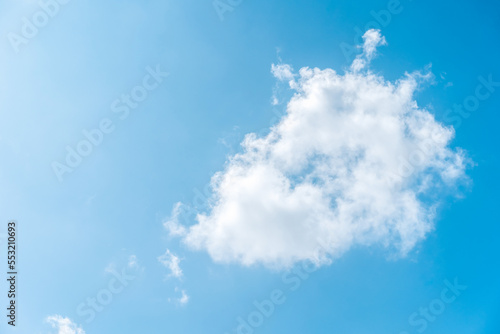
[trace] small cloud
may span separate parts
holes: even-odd
[[[274,88],[273,89],[273,94],[271,100],[271,105],[276,106],[280,104],[282,99],[279,97],[281,90],[279,82],[288,81],[289,86],[293,86],[295,84],[294,80],[295,74],[293,73],[293,69],[290,65],[281,63],[281,59],[279,59],[280,63],[279,65],[271,64],[271,72],[276,79],[278,79]]]
[[[272,73],[274,77],[281,81],[289,80],[293,80],[294,76],[292,67],[290,65],[286,64],[277,64],[279,65],[272,64],[271,69],[271,73]]]
[[[271,104],[274,106],[278,105],[279,103],[279,101],[276,95],[273,95]]]
[[[182,306],[183,305],[187,304],[190,298],[183,289],[182,294],[182,295],[180,299],[179,298],[179,302]]]
[[[130,268],[138,268],[137,256],[136,255],[132,255],[129,257],[128,266]]]
[[[143,272],[145,267],[141,267],[139,263],[138,259],[136,255],[132,254],[133,255],[129,255],[126,259],[122,259],[117,262],[121,263],[120,267],[123,269],[126,265],[127,268],[132,269],[137,272]],[[113,261],[106,266],[104,270],[106,274],[107,273],[110,274],[115,273],[119,271],[117,266],[116,262]]]
[[[183,203],[179,202],[175,204],[170,217],[168,220],[163,223],[163,225],[168,232],[170,236],[182,236],[186,235],[187,231],[186,227],[180,224],[179,222],[179,218],[182,208]]]
[[[442,72],[441,74],[440,72],[440,77],[444,82],[446,79],[446,74],[447,74],[446,72]],[[448,81],[448,82],[445,83],[444,87],[445,89],[449,87],[453,86],[453,82]]]
[[[363,49],[363,54],[358,55],[351,65],[351,69],[356,72],[366,67],[375,55],[377,47],[383,45],[387,45],[385,37],[381,35],[380,30],[372,29],[366,31],[363,37],[364,42],[362,47]]]
[[[182,290],[181,293],[181,297],[177,298],[169,298],[168,301],[172,303],[180,304],[182,306],[186,305],[189,302],[190,298],[187,294],[185,290]],[[176,292],[179,291],[179,287],[175,289]]]
[[[85,331],[80,327],[73,322],[68,318],[65,318],[59,315],[54,315],[46,318],[46,322],[50,324],[52,328],[57,329],[57,334],[85,334]]]
[[[169,249],[168,248],[164,254],[158,257],[158,261],[164,266],[169,269],[171,273],[166,277],[174,277],[179,279],[183,276],[183,272],[180,266],[181,259],[177,256],[172,253],[171,253]]]

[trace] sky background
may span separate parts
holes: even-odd
[[[425,333],[500,333],[500,320],[498,178],[498,163],[500,87],[467,118],[452,121],[445,112],[475,92],[480,76],[500,82],[500,5],[496,2],[401,0],[402,11],[380,28],[389,45],[381,47],[370,68],[391,81],[432,64],[435,81],[416,93],[415,100],[434,114],[438,122],[455,127],[456,136],[451,145],[465,149],[476,165],[466,171],[472,183],[460,191],[461,196],[448,196],[436,212],[435,229],[405,257],[396,259],[382,247],[354,247],[338,259],[309,275],[294,292],[282,279],[283,272],[260,265],[218,264],[204,251],[194,251],[167,233],[163,225],[177,202],[199,207],[200,197],[214,173],[223,169],[228,156],[241,151],[239,144],[248,132],[265,133],[285,112],[286,104],[271,105],[274,92],[286,100],[292,94],[271,75],[271,64],[287,63],[297,70],[303,67],[332,68],[341,73],[354,59],[346,59],[340,44],[358,45],[356,27],[364,33],[375,12],[388,8],[388,1],[244,1],[220,17],[210,1],[70,1],[16,53],[7,37],[10,32],[20,34],[24,16],[30,18],[41,9],[36,1],[0,0],[0,210],[3,236],[0,262],[5,263],[5,237],[7,221],[14,218],[19,223],[19,294],[18,327],[9,329],[3,314],[0,333],[185,333],[235,333],[238,317],[245,318],[256,309],[252,302],[267,299],[275,288],[284,291],[286,300],[254,333],[419,333],[407,318],[422,307],[427,307],[455,277],[468,288],[426,327]],[[103,118],[111,119],[116,128],[60,183],[51,166],[54,161],[64,162],[67,144],[73,147],[84,138],[81,131],[95,129]],[[109,109],[112,102],[143,82],[147,67],[157,67],[170,74],[124,121]],[[79,305],[109,285],[112,269],[131,271],[135,277],[90,323],[76,311]],[[157,260],[168,249],[180,259],[183,277],[168,276],[170,271]],[[69,319],[82,330],[67,331],[53,327],[46,319],[56,314]],[[2,279],[0,303],[7,306],[6,281]],[[184,290],[190,300],[179,301]]]

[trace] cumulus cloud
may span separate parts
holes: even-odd
[[[158,257],[158,261],[164,266],[170,270],[170,274],[167,276],[170,277],[180,278],[183,276],[183,272],[180,266],[181,259],[177,256],[172,253],[168,248],[164,254]]]
[[[180,229],[183,241],[193,249],[206,250],[216,262],[233,262],[245,265],[261,264],[281,268],[288,267],[299,261],[311,261],[319,265],[338,257],[356,245],[381,245],[401,256],[405,255],[433,229],[436,205],[447,189],[452,189],[464,178],[467,160],[463,151],[449,146],[455,131],[439,123],[429,111],[418,106],[414,98],[414,92],[422,81],[432,77],[429,73],[408,74],[392,83],[368,70],[367,65],[376,53],[376,47],[386,43],[379,31],[372,30],[365,32],[363,52],[343,75],[331,69],[302,68],[297,75],[289,74],[287,69],[276,70],[278,78],[297,78],[290,81],[290,87],[296,92],[287,105],[287,113],[268,135],[260,137],[252,133],[247,135],[242,143],[242,152],[230,157],[224,169],[212,177],[213,197],[209,211],[198,215],[196,223],[187,229]]]
[[[50,316],[46,318],[46,321],[53,327],[51,328],[57,329],[57,334],[85,334],[85,331],[70,320],[69,318],[65,318],[59,315],[53,315],[55,316]]]

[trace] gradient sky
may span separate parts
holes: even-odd
[[[241,151],[239,144],[248,132],[266,133],[285,111],[286,104],[272,105],[274,93],[286,100],[293,94],[271,74],[271,64],[288,63],[296,70],[305,67],[331,68],[341,73],[352,64],[342,51],[341,44],[356,45],[362,42],[358,33],[373,27],[374,13],[387,9],[391,1],[243,1],[220,16],[211,1],[99,1],[73,0],[61,5],[56,15],[16,52],[9,40],[9,33],[21,34],[23,19],[41,11],[37,1],[0,0],[0,158],[1,263],[6,262],[4,245],[7,221],[14,218],[19,223],[19,308],[17,329],[8,328],[3,314],[0,333],[152,333],[212,334],[237,333],[238,317],[246,319],[256,309],[253,302],[269,299],[273,290],[282,290],[285,299],[254,333],[354,333],[358,334],[417,333],[424,327],[410,324],[409,317],[441,297],[442,290],[455,280],[468,287],[435,319],[427,321],[426,333],[474,333],[495,334],[500,332],[499,235],[498,157],[500,85],[467,117],[447,111],[476,93],[481,77],[500,83],[500,5],[496,2],[401,0],[398,13],[378,26],[387,41],[370,65],[373,71],[391,81],[428,66],[436,78],[415,93],[417,102],[435,115],[436,120],[457,131],[451,147],[462,147],[475,164],[466,171],[471,182],[440,202],[433,230],[403,259],[380,247],[354,247],[333,262],[298,280],[296,273],[283,280],[283,272],[260,265],[218,264],[204,251],[194,251],[178,239],[169,237],[163,225],[178,201],[204,212],[202,194],[213,174],[224,168],[227,157]],[[67,145],[74,148],[84,137],[82,131],[97,128],[103,119],[111,119],[114,127],[82,162],[60,182],[53,170],[53,161],[64,162]],[[168,74],[128,116],[111,111],[112,103],[141,83],[146,74],[157,67]],[[76,308],[108,287],[114,272],[126,269],[134,277],[91,322]],[[167,249],[179,259],[182,275],[158,261]],[[0,303],[7,306],[6,285],[2,279]],[[49,318],[58,315],[58,326],[52,327]]]

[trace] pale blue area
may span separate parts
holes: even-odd
[[[82,325],[88,334],[141,333],[217,334],[234,333],[238,316],[246,317],[254,310],[253,301],[267,299],[275,288],[285,291],[286,300],[254,333],[329,333],[381,334],[406,332],[417,333],[421,326],[411,326],[407,318],[439,297],[446,281],[457,279],[468,288],[433,321],[429,321],[425,333],[500,333],[500,293],[498,164],[500,86],[467,119],[445,111],[474,93],[480,76],[500,81],[500,5],[496,2],[401,0],[402,9],[381,29],[388,42],[371,67],[392,80],[431,64],[437,82],[416,95],[419,104],[432,110],[440,122],[457,127],[453,145],[465,148],[477,165],[468,172],[473,182],[460,199],[448,198],[439,211],[435,230],[407,259],[389,260],[386,250],[358,248],[304,280],[294,292],[278,273],[265,269],[214,264],[207,254],[191,252],[175,240],[168,239],[161,224],[176,202],[193,203],[196,189],[203,189],[214,172],[218,171],[246,133],[265,131],[283,108],[270,105],[275,80],[270,73],[271,63],[279,63],[278,57],[296,69],[306,66],[341,70],[350,64],[338,46],[342,43],[355,44],[356,26],[363,30],[373,18],[370,12],[387,8],[388,1],[244,1],[220,20],[210,1],[69,1],[17,55],[6,37],[9,31],[20,32],[23,16],[31,17],[38,7],[5,0],[0,1],[0,116],[0,202],[1,222],[16,218],[20,225],[20,327],[12,333],[49,333],[45,318],[58,313]],[[129,254],[135,254],[143,271],[90,323],[76,313],[77,306],[106,287],[112,276],[104,270],[113,261],[118,269],[125,267]],[[51,167],[53,160],[64,161],[66,145],[74,147],[83,137],[82,130],[95,128],[104,117],[112,120],[116,129],[70,174],[60,184]],[[125,121],[109,110],[112,102],[142,82],[147,67],[159,64],[169,75]],[[168,248],[183,258],[184,280],[163,279],[167,271],[155,259]],[[187,292],[191,301],[182,308],[167,300],[181,295],[176,287]],[[6,304],[4,281],[0,292],[2,305]],[[8,332],[2,312],[1,333]],[[4,264],[4,245],[0,260]]]

